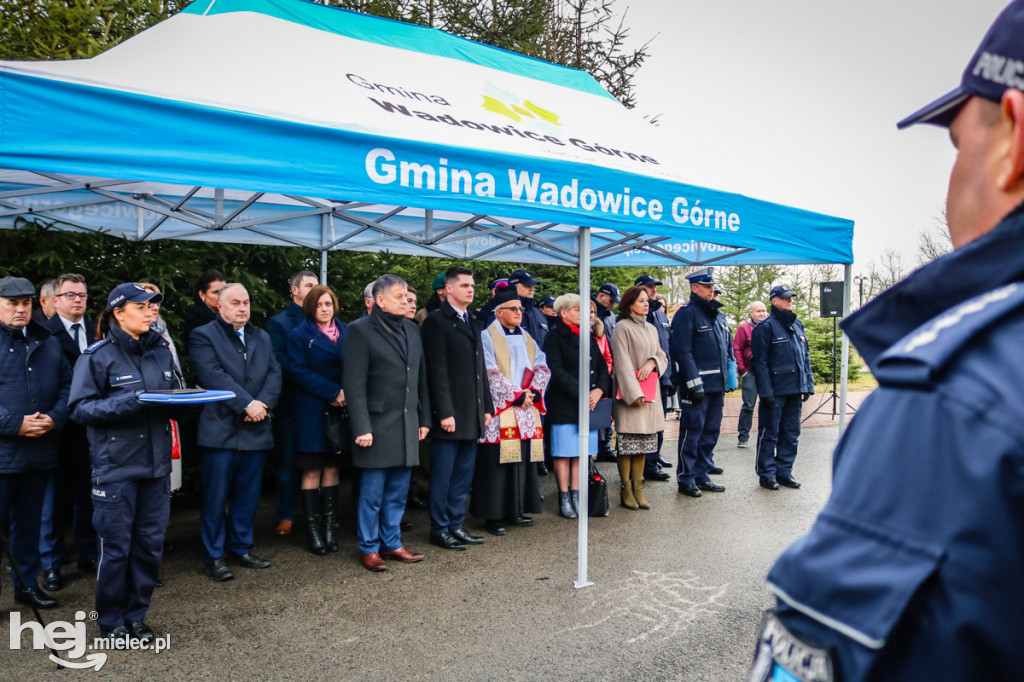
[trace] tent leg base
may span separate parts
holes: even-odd
[[[583,588],[594,585],[594,583],[589,581],[585,581],[575,580],[573,583],[573,588],[578,589]]]

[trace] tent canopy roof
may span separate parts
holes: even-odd
[[[434,29],[377,18],[301,0],[198,0],[180,13],[92,59],[56,62],[0,62],[0,169],[0,228],[29,212],[72,229],[102,229],[134,238],[183,238],[300,245],[318,249],[386,250],[417,255],[560,263],[578,262],[577,226],[593,227],[595,265],[678,265],[702,263],[852,263],[853,222],[697,186],[680,160],[665,157],[656,131],[607,94],[589,74],[469,41]]]

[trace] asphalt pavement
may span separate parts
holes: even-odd
[[[486,543],[459,553],[428,545],[429,519],[423,510],[407,514],[414,527],[403,535],[406,547],[426,553],[425,562],[409,565],[390,562],[388,571],[374,575],[360,566],[350,520],[342,530],[342,551],[321,558],[307,553],[300,524],[288,539],[274,536],[272,499],[264,499],[258,514],[256,553],[274,561],[268,570],[235,569],[235,580],[214,584],[203,572],[196,505],[175,503],[168,538],[177,548],[164,556],[164,588],[157,588],[147,620],[158,636],[171,636],[168,651],[111,652],[101,670],[65,670],[62,675],[130,679],[636,680],[744,680],[762,611],[773,603],[763,578],[778,553],[808,529],[829,494],[832,451],[839,435],[835,427],[804,429],[794,474],[805,487],[774,492],[761,489],[754,471],[754,448],[738,449],[734,434],[723,434],[715,459],[726,471],[715,479],[728,489],[693,499],[678,494],[674,481],[644,486],[653,510],[631,511],[618,506],[618,478],[614,463],[598,465],[609,480],[611,516],[590,519],[589,587],[577,589],[577,524],[557,515],[554,475],[543,478],[544,510],[532,528],[510,528],[505,538],[486,535]],[[27,633],[20,651],[9,648],[10,583],[5,575],[0,600],[0,668],[3,679],[35,679],[56,669],[43,651],[31,650]],[[69,584],[56,595],[62,606],[43,612],[45,620],[73,620],[75,611],[92,609],[93,587],[72,565],[65,573]],[[88,638],[98,635],[97,626],[85,617]],[[21,609],[21,621],[32,620],[31,610]],[[675,452],[675,440],[666,442],[665,452]]]

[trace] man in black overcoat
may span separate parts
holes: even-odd
[[[478,441],[493,413],[493,406],[487,381],[481,338],[482,326],[467,310],[474,297],[474,281],[472,273],[464,267],[454,266],[445,273],[446,301],[423,322],[422,333],[432,411],[433,441],[430,492],[431,543],[446,549],[464,550],[467,544],[482,544],[484,538],[469,534],[462,527],[466,512],[466,503],[472,482]]]

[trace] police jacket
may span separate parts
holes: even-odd
[[[244,325],[244,345],[231,325],[218,315],[215,320],[194,330],[190,342],[190,352],[199,385],[207,389],[233,391],[236,397],[232,400],[205,404],[200,418],[197,443],[202,447],[243,451],[262,451],[273,447],[272,416],[259,422],[244,421],[246,407],[254,400],[264,402],[271,411],[276,405],[281,391],[282,373],[273,351],[269,335],[251,324]]]
[[[691,293],[690,301],[676,312],[671,323],[670,356],[673,368],[675,383],[687,390],[700,388],[709,393],[725,393],[728,362],[732,355],[731,340],[727,326],[719,320],[721,303],[713,300],[709,301]]]
[[[610,339],[617,320],[612,311],[597,301],[596,296],[591,296],[596,305],[597,317],[604,325],[605,333]],[[660,332],[659,334],[659,343],[660,341]]]
[[[497,305],[497,302],[495,298],[490,298],[475,314],[475,316],[480,323],[481,328],[487,328],[495,319],[495,313],[494,311]]]
[[[68,398],[71,380],[71,370],[56,339],[42,325],[31,319],[25,332],[0,324],[0,474],[10,474],[49,469],[57,466],[57,447],[59,434],[68,421]],[[56,427],[38,439],[17,435],[24,417],[37,412],[50,416]]]
[[[524,308],[521,326],[525,329],[540,347],[544,346],[546,336],[549,330],[548,319],[536,306],[535,301],[531,298],[523,297],[519,297],[521,304]]]
[[[296,389],[294,373],[290,371],[287,349],[287,341],[289,333],[306,320],[302,308],[293,301],[285,310],[273,316],[268,320],[266,330],[271,340],[274,354],[283,372],[282,387],[275,413],[276,418],[293,416],[293,405]],[[343,324],[338,320],[339,325]]]
[[[772,306],[770,315],[753,328],[751,339],[753,366],[759,397],[813,393],[814,387],[807,340],[803,326],[792,311],[784,311]]]
[[[666,303],[661,297],[650,299],[647,320],[650,323],[656,328],[659,338],[659,344],[664,352],[671,358],[670,327],[670,322],[667,315]],[[672,371],[671,366],[661,375],[661,385],[672,385]]]
[[[171,472],[171,437],[169,420],[175,416],[171,408],[140,404],[135,397],[145,391],[180,388],[168,342],[154,332],[147,332],[137,340],[113,324],[109,336],[87,348],[75,366],[69,401],[72,420],[87,426],[93,482],[101,484],[163,477]]]
[[[794,635],[835,649],[843,680],[1018,680],[1024,678],[1024,617],[1024,402],[1019,398],[1024,372],[1019,353],[1024,329],[1024,216],[1019,207],[989,233],[919,270],[852,315],[842,325],[880,383],[851,422],[834,455],[832,495],[811,531],[786,551],[768,574],[769,587],[778,596],[781,619]]]

